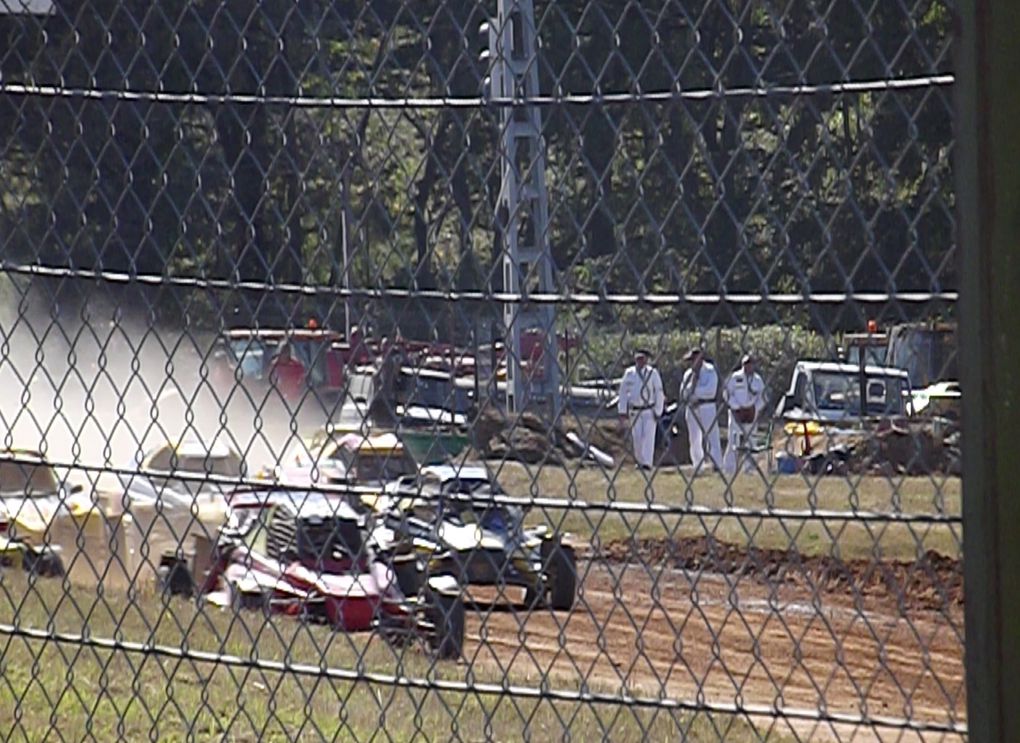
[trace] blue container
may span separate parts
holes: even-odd
[[[777,456],[776,465],[778,474],[796,474],[799,469],[798,462],[796,458],[788,454],[782,453]]]

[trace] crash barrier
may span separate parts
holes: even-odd
[[[0,197],[0,737],[184,738],[605,739],[953,740],[965,737],[962,546],[952,155],[951,7],[945,4],[662,2],[321,3],[0,2],[0,121],[5,129]]]

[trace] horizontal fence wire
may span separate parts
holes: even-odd
[[[524,698],[652,708],[756,716],[923,732],[966,733],[966,727],[958,724],[919,723],[914,721],[880,716],[860,716],[778,706],[726,705],[634,696],[617,696],[591,691],[574,691],[503,684],[463,683],[436,678],[428,679],[386,675],[349,669],[331,668],[288,662],[279,662],[252,657],[247,658],[197,650],[185,646],[171,647],[106,638],[89,637],[0,624],[0,635],[134,654],[163,657],[354,683],[363,683],[464,694],[512,695]]]
[[[695,504],[670,504],[613,500],[613,486],[611,482],[607,486],[608,500],[599,502],[577,497],[557,497],[541,495],[517,496],[495,493],[479,496],[463,493],[438,493],[420,489],[411,492],[411,497],[422,502],[461,502],[467,504],[516,506],[563,511],[587,511],[665,516],[725,517],[801,521],[838,521],[861,523],[944,524],[962,524],[962,514],[940,513],[876,512],[850,507],[846,510],[813,508],[805,509],[766,508],[760,509],[732,506],[712,507]],[[240,478],[175,471],[172,475],[173,480],[198,485],[215,485],[240,492],[269,493],[275,490],[295,490],[305,493],[319,493],[340,496],[370,496],[379,494],[379,488],[323,481],[291,486],[287,482],[261,478]],[[77,471],[86,473],[143,479],[150,474],[145,470],[49,460],[48,465],[66,472]],[[0,462],[9,462],[30,467],[38,463],[38,458],[0,454]]]
[[[775,304],[780,305],[825,304],[839,305],[849,302],[864,304],[958,302],[959,294],[953,291],[913,292],[833,292],[791,293],[673,293],[629,294],[607,293],[526,293],[452,291],[398,287],[348,288],[332,285],[294,284],[171,275],[160,275],[14,263],[0,260],[0,271],[15,275],[102,281],[114,284],[137,284],[147,286],[168,286],[199,290],[263,292],[268,295],[272,294],[376,300],[407,299],[508,304],[565,305],[650,305],[654,306],[699,305],[713,306],[723,303],[742,305]]]
[[[570,93],[552,96],[528,96],[519,98],[479,97],[350,98],[307,96],[283,96],[232,92],[226,93],[154,91],[127,89],[105,89],[23,84],[0,81],[0,92],[16,96],[135,102],[177,105],[215,105],[232,104],[246,106],[259,105],[314,109],[419,109],[440,108],[463,109],[494,107],[615,105],[742,98],[796,97],[825,94],[832,95],[905,91],[953,85],[955,79],[952,74],[873,80],[845,81],[824,83],[686,90],[585,93]]]

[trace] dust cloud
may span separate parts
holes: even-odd
[[[157,325],[148,317],[132,315],[106,297],[89,298],[70,319],[41,288],[0,276],[0,448],[37,450],[52,462],[70,467],[69,480],[97,482],[97,474],[86,471],[90,468],[136,468],[143,454],[161,443],[189,438],[209,443],[218,438],[242,454],[249,476],[276,463],[298,438],[326,418],[290,409],[271,391],[247,390],[241,386],[213,389],[210,363],[214,338],[213,333]],[[98,483],[108,485],[116,479],[105,475]]]

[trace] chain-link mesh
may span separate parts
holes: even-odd
[[[260,1],[0,0],[0,716],[3,739],[442,739],[949,740],[965,737],[961,502],[954,318],[957,285],[951,164],[952,9],[945,0],[489,0],[389,2]]]

